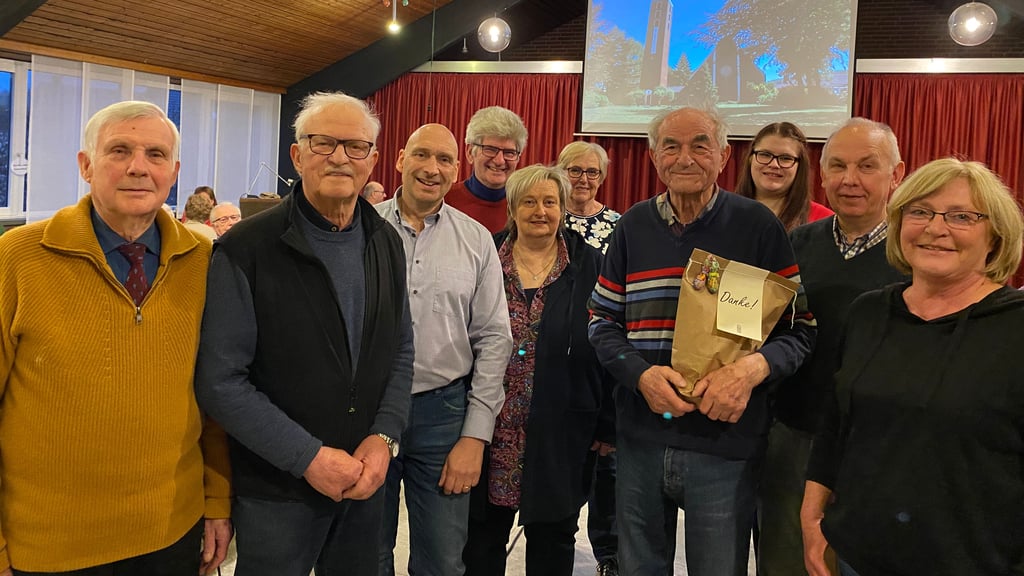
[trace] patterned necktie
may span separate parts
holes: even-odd
[[[127,278],[124,285],[133,299],[137,307],[140,307],[150,287],[143,266],[143,260],[146,250],[145,245],[138,243],[122,244],[116,248],[129,261],[130,266]]]

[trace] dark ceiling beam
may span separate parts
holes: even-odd
[[[0,5],[0,36],[2,36],[26,18],[33,12],[44,4],[47,0],[4,0]]]

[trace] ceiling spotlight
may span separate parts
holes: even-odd
[[[958,7],[949,17],[948,24],[950,37],[958,44],[965,46],[977,46],[989,40],[995,32],[998,18],[994,10],[986,4],[978,2],[969,2]]]
[[[397,34],[401,29],[401,25],[397,21],[397,2],[392,4],[392,17],[391,21],[387,25],[388,31],[392,34]]]
[[[511,30],[507,22],[500,18],[496,17],[485,19],[478,28],[478,39],[484,50],[494,53],[499,53],[508,47],[511,39]]]
[[[463,45],[461,50],[462,54],[468,54],[468,50],[467,41],[465,37],[463,39]]]

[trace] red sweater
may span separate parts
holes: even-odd
[[[460,181],[453,185],[445,198],[445,202],[451,206],[465,213],[480,223],[493,234],[503,230],[506,226],[508,219],[507,199],[503,198],[497,201],[490,201],[484,200],[472,194],[466,187],[464,182]]]

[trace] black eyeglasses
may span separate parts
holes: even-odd
[[[318,134],[310,134],[304,136],[309,142],[310,150],[315,154],[328,156],[333,154],[339,145],[343,146],[346,154],[350,159],[366,159],[374,147],[374,142],[354,139],[346,140],[340,140],[330,136]]]
[[[947,226],[958,229],[968,229],[972,227],[982,220],[988,218],[988,215],[972,211],[965,211],[961,210],[942,212],[936,211],[919,206],[903,206],[901,210],[903,218],[906,222],[920,225],[930,223],[936,215],[942,216]]]
[[[506,161],[514,161],[518,159],[521,154],[521,151],[514,149],[508,149],[477,143],[472,144],[479,148],[483,155],[488,158],[495,158],[500,152]]]
[[[575,166],[566,168],[566,170],[569,176],[573,178],[579,178],[585,174],[587,179],[592,180],[598,179],[602,174],[601,170],[594,168],[585,169]]]
[[[774,160],[776,160],[780,168],[788,168],[793,166],[798,163],[799,159],[788,154],[776,155],[765,150],[756,150],[751,153],[753,157],[759,164],[768,165]]]

